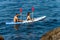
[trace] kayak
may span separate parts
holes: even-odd
[[[6,24],[22,24],[27,23],[34,22],[42,20],[46,18],[46,16],[40,16],[42,17],[35,18],[32,20],[26,21],[28,20],[23,20],[23,22],[6,22]]]

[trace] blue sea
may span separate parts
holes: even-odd
[[[40,40],[43,35],[48,32],[54,29],[55,28],[59,27],[60,25],[60,0],[0,0],[0,35],[2,35],[3,36],[5,40]],[[9,22],[13,22],[13,19],[16,14],[16,13],[20,14],[20,8],[22,8],[22,15],[18,17],[20,18],[18,19],[26,20],[27,14],[28,12],[32,12],[31,8],[34,7],[35,9],[33,13],[33,17],[36,18],[42,16],[47,16],[44,20],[31,23],[21,24],[17,25],[19,24],[15,25],[8,25],[4,23]],[[32,16],[32,13],[31,14]]]

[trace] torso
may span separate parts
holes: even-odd
[[[14,22],[17,22],[18,19],[15,15],[14,20]]]
[[[27,16],[27,20],[30,20],[31,19],[30,16]]]

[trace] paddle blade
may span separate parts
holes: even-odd
[[[34,12],[34,7],[32,7],[32,12]]]
[[[22,8],[20,8],[20,12],[22,12]]]

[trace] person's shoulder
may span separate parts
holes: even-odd
[[[17,18],[15,15],[14,18]]]

